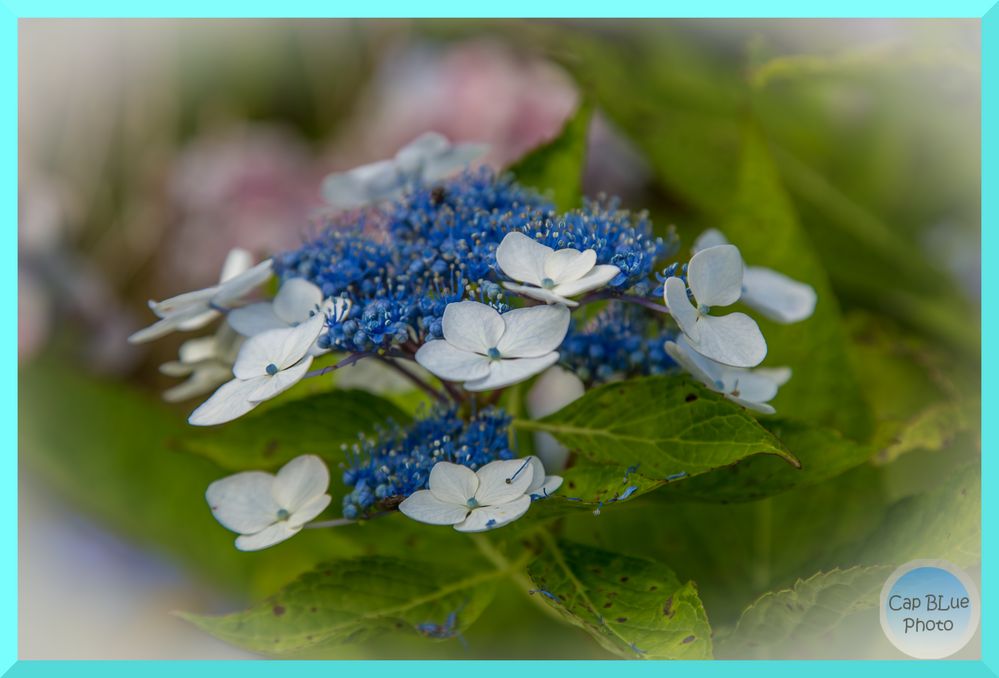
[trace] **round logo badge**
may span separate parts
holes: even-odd
[[[901,566],[888,579],[882,589],[880,600],[880,618],[883,631],[892,644],[907,655],[922,659],[937,659],[949,656],[964,648],[976,632],[980,617],[980,602],[976,587],[964,571],[949,562],[937,560],[916,560]]]

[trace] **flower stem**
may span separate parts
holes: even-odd
[[[371,357],[376,354],[368,352],[358,352],[349,355],[335,364],[319,369],[310,371],[306,373],[305,378],[321,376],[334,371],[338,369],[352,365],[365,357]]]
[[[383,356],[377,356],[378,359],[408,379],[414,384],[429,395],[439,401],[443,403],[447,402],[447,397],[425,381],[421,377],[404,367],[396,361],[390,358]]]

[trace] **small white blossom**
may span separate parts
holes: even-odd
[[[445,309],[442,321],[443,340],[432,340],[420,347],[415,357],[420,365],[441,379],[462,382],[468,391],[481,391],[501,388],[527,379],[556,363],[559,355],[555,350],[562,342],[568,330],[570,312],[564,305],[540,306],[510,310],[502,315],[488,305],[472,301],[450,303]]]
[[[787,367],[746,369],[727,366],[708,359],[692,349],[684,337],[680,335],[675,342],[665,342],[665,350],[682,368],[711,389],[724,395],[731,400],[752,410],[771,415],[776,411],[768,402],[776,396],[780,386],[786,383],[791,377],[791,369]]]
[[[321,289],[309,281],[302,278],[294,278],[284,281],[273,301],[255,303],[231,311],[227,318],[230,325],[239,333],[249,337],[271,329],[288,328],[297,326],[319,312],[324,301]],[[346,316],[351,306],[349,300],[344,298],[335,298],[328,301],[333,319],[338,322]]]
[[[687,280],[697,305],[692,304],[688,296],[687,285],[678,277],[669,277],[664,284],[664,299],[670,313],[694,350],[715,361],[735,367],[752,367],[758,365],[766,355],[767,346],[756,322],[744,313],[733,313],[722,316],[708,315],[712,306],[728,306],[739,300],[742,290],[743,268],[741,255],[735,246],[726,244],[707,248],[695,254],[690,261],[687,270]]]
[[[313,360],[311,351],[324,327],[329,305],[308,320],[294,327],[268,330],[247,339],[240,349],[232,371],[236,378],[224,384],[204,403],[190,415],[189,424],[202,426],[218,424],[233,420],[249,412],[262,402],[274,397],[290,388],[304,377]]]
[[[215,334],[189,340],[181,344],[179,351],[179,359],[162,364],[159,369],[161,373],[173,377],[188,377],[186,381],[165,391],[162,396],[169,402],[177,402],[210,392],[230,379],[232,375],[232,368],[243,338],[232,329],[228,323],[222,322]]]
[[[488,150],[487,145],[469,143],[451,144],[445,136],[435,132],[428,132],[414,140],[398,151],[394,158],[361,166],[348,171],[328,175],[323,181],[322,192],[324,199],[332,206],[342,209],[351,209],[397,198],[414,185],[440,180],[465,167]]]
[[[526,405],[529,415],[534,419],[540,419],[556,412],[583,396],[585,389],[583,382],[572,372],[558,366],[553,366],[544,372],[533,385],[526,398]],[[556,470],[564,469],[568,460],[569,450],[547,432],[536,432],[534,436],[534,450],[547,469]]]
[[[224,264],[219,284],[211,287],[182,294],[159,302],[149,301],[149,308],[161,319],[152,325],[136,332],[129,337],[129,343],[141,343],[162,337],[176,330],[195,330],[206,326],[220,315],[220,311],[226,308],[269,279],[272,274],[272,260],[268,259],[252,267],[252,256],[244,250],[236,249],[230,251]]]
[[[763,267],[745,266],[744,271],[741,301],[773,321],[785,324],[795,323],[806,319],[812,315],[817,301],[816,291],[809,285],[795,280],[770,268]],[[709,229],[698,237],[693,246],[694,253],[714,246],[728,244],[724,236],[718,229]]]
[[[328,469],[321,459],[313,455],[302,455],[288,462],[275,474],[258,471],[241,472],[211,483],[206,492],[206,499],[215,518],[226,528],[241,535],[235,541],[236,548],[242,551],[254,551],[266,548],[290,538],[299,532],[305,524],[317,517],[331,503],[331,496],[327,492],[330,480]]]
[[[519,294],[549,303],[559,303],[571,307],[578,303],[568,299],[603,287],[621,272],[615,265],[596,265],[596,251],[589,249],[584,251],[568,248],[557,251],[516,230],[506,235],[496,250],[496,259],[501,270],[509,277],[524,284],[504,282],[504,287]]]
[[[484,465],[476,473],[467,467],[449,462],[438,462],[431,470],[427,490],[419,490],[408,497],[398,506],[401,513],[415,520],[435,525],[453,525],[456,530],[464,532],[479,532],[503,526],[522,516],[529,508],[532,500],[545,498],[556,491],[562,483],[562,477],[545,475],[544,466],[538,458],[533,456],[525,459],[494,461]]]

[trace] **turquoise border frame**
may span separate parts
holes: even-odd
[[[984,349],[997,340],[999,271],[983,264],[999,261],[999,122],[999,4],[994,0],[849,0],[814,2],[806,8],[791,0],[704,0],[697,2],[622,0],[609,4],[562,0],[506,0],[502,5],[454,0],[425,0],[417,4],[396,0],[351,7],[318,0],[215,2],[192,0],[147,0],[141,4],[119,0],[97,0],[85,3],[66,0],[0,1],[0,75],[2,79],[3,175],[8,176],[0,192],[4,212],[12,221],[2,235],[8,245],[0,306],[0,314],[8,328],[0,340],[9,365],[16,365],[18,120],[18,19],[49,17],[273,17],[278,8],[284,17],[338,16],[343,17],[570,17],[829,18],[840,17],[865,18],[977,18],[982,19],[982,413],[997,413],[997,357]],[[0,669],[6,677],[89,675],[105,678],[228,675],[250,678],[266,675],[329,676],[331,672],[373,671],[408,676],[506,678],[512,667],[499,661],[385,662],[246,661],[19,661],[17,655],[18,610],[17,531],[17,378],[8,378],[1,393],[3,426],[10,444],[2,460],[0,506],[5,506],[0,531],[3,546],[0,570]],[[997,564],[996,521],[999,516],[996,500],[983,490],[982,533],[982,660],[940,663],[916,661],[772,661],[674,662],[667,667],[671,676],[737,675],[796,678],[806,672],[815,677],[874,672],[917,678],[945,673],[956,678],[999,675],[999,604],[999,595],[985,576]],[[667,669],[659,662],[529,661],[515,671],[572,671],[574,676],[604,676],[616,671],[633,676],[659,676]],[[995,419],[982,416],[983,487],[999,485],[999,470],[991,448],[999,439]]]

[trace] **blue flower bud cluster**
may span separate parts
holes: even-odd
[[[325,296],[347,297],[354,305],[347,321],[331,322],[319,345],[344,352],[385,350],[409,343],[410,348],[427,340],[441,337],[441,320],[446,304],[463,299],[476,299],[504,313],[509,307],[494,252],[507,233],[518,230],[553,248],[595,249],[598,263],[617,265],[622,271],[609,285],[610,290],[647,296],[652,288],[656,262],[671,252],[675,239],[655,238],[647,215],[624,212],[614,200],[587,201],[583,208],[561,214],[543,197],[515,183],[510,175],[496,175],[484,167],[437,184],[418,186],[397,201],[364,212],[341,215],[322,233],[298,249],[275,257],[275,269],[282,280],[302,276],[320,287]]]
[[[353,489],[343,498],[343,515],[350,520],[369,514],[379,501],[393,497],[404,497],[426,487],[431,469],[438,461],[447,461],[467,466],[474,470],[496,459],[510,459],[516,456],[510,448],[508,429],[511,419],[503,410],[491,407],[480,410],[465,421],[455,407],[434,409],[407,427],[391,422],[371,436],[361,436],[359,442],[345,449],[347,460],[343,474],[343,483]]]
[[[581,326],[574,321],[560,349],[560,363],[575,373],[585,383],[592,385],[626,377],[660,374],[676,367],[676,363],[665,353],[664,342],[675,339],[675,331],[665,326],[657,316],[637,306],[613,303],[608,305],[593,318]]]

